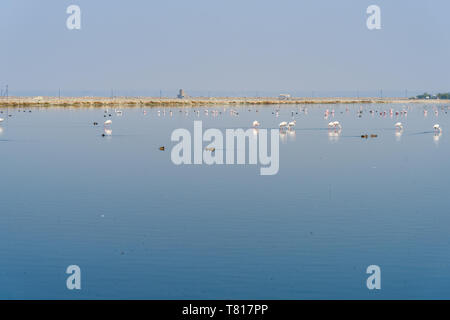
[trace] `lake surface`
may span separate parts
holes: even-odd
[[[232,108],[239,114],[230,114],[231,107],[219,106],[200,108],[171,108],[132,108],[122,108],[123,115],[117,115],[114,110],[58,108],[0,109],[5,120],[0,126],[0,298],[13,299],[385,299],[450,299],[450,179],[450,122],[447,105],[386,105],[329,105],[281,107],[277,118],[276,106]],[[174,165],[171,160],[171,134],[174,129],[185,128],[192,132],[194,120],[202,120],[204,129],[248,128],[257,119],[263,128],[278,128],[279,122],[297,120],[295,131],[280,136],[280,167],[277,175],[261,177],[258,165]],[[370,264],[381,267],[381,290],[368,290],[366,269]],[[82,290],[67,290],[68,265],[80,265]],[[343,126],[340,135],[327,129],[328,122],[338,120]],[[112,119],[111,134],[104,137],[103,121]],[[441,136],[435,135],[432,126],[437,123],[444,129]],[[399,120],[405,126],[401,135],[393,126]],[[376,138],[360,138],[364,134],[378,134]],[[326,120],[323,115],[327,109],[331,112]],[[394,114],[407,109],[407,114]]]

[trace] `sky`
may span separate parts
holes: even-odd
[[[159,94],[160,90],[173,96],[179,88],[201,95],[227,93],[258,95],[282,93],[321,95],[331,92],[384,92],[386,96],[391,92],[446,92],[450,91],[450,0],[421,1],[415,0],[271,0],[132,0],[128,1],[112,0],[2,0],[0,4],[0,86],[9,85],[11,94],[30,94],[57,95],[60,88],[65,94],[91,93],[100,95],[119,94]],[[81,30],[70,30],[66,27],[67,7],[74,4],[81,8]],[[366,25],[368,6],[374,4],[381,8],[381,30],[369,30]]]

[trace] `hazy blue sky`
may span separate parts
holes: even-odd
[[[271,0],[132,0],[128,1],[110,0],[0,0],[0,85],[9,84],[11,91],[44,90],[56,92],[59,87],[65,90],[110,90],[110,88],[139,91],[174,90],[181,87],[188,90],[235,91],[288,91],[391,90],[411,90],[450,91],[450,0],[421,1],[415,0],[327,0]],[[66,29],[66,8],[71,4],[80,5],[82,12],[82,30],[71,30]],[[381,7],[382,30],[371,31],[366,28],[366,7],[374,3]]]

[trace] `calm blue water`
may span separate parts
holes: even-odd
[[[26,112],[2,109],[1,117],[6,119],[0,128],[0,298],[53,299],[103,298],[146,299],[333,299],[450,298],[450,216],[448,191],[450,186],[450,120],[446,106],[409,105],[407,116],[371,115],[369,111],[402,110],[402,105],[328,105],[308,107],[307,114],[301,106],[281,107],[278,118],[274,113],[276,106],[252,108],[238,107],[238,116],[232,116],[225,107],[210,107],[208,116],[202,109],[198,117],[189,109],[169,108],[158,116],[158,109],[123,108],[123,115],[104,118],[104,109],[82,109],[34,108]],[[297,119],[296,131],[280,138],[280,170],[276,176],[261,176],[256,165],[225,166],[189,165],[174,166],[170,160],[171,132],[177,128],[193,129],[193,120],[203,120],[203,128],[248,128],[254,120],[260,120],[262,128],[277,128],[278,122]],[[382,290],[369,291],[366,286],[366,267],[373,264],[381,266]],[[73,264],[79,265],[82,272],[82,289],[70,291],[66,287],[66,267]],[[328,136],[327,122],[339,120],[344,127],[339,137]],[[103,121],[112,119],[112,136],[102,137]],[[398,120],[404,124],[403,134],[397,137],[394,125]],[[433,126],[437,122],[443,129],[442,137],[435,137]],[[324,120],[325,109],[336,110],[334,115]],[[377,138],[361,139],[361,134],[378,134]],[[221,111],[215,118],[211,110]]]

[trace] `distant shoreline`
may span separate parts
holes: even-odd
[[[0,107],[104,107],[114,105],[120,105],[124,107],[148,107],[189,106],[228,105],[232,106],[239,105],[281,105],[304,104],[351,104],[396,103],[400,104],[415,103],[426,103],[431,104],[446,103],[450,104],[450,100],[428,99],[384,98],[373,98],[369,97],[363,98],[294,98],[287,99],[271,98],[248,98],[228,97],[206,98],[202,97],[178,99],[174,98],[132,97],[119,97],[115,98],[97,97],[64,97],[60,98],[56,97],[0,97]]]

